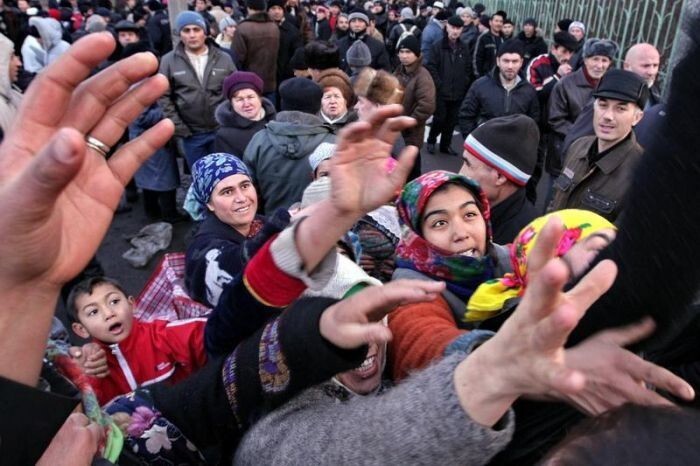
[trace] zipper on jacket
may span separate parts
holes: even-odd
[[[131,389],[134,390],[138,388],[138,385],[135,379],[127,361],[124,357],[117,343],[110,346],[112,353],[116,358],[119,365]]]

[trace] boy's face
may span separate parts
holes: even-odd
[[[91,337],[106,344],[118,343],[124,340],[130,333],[132,327],[133,313],[133,301],[131,297],[127,298],[121,291],[111,284],[103,283],[95,286],[91,294],[83,294],[78,296],[75,301],[77,317],[80,323],[73,323],[72,327],[75,333],[83,338]]]

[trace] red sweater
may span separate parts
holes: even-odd
[[[101,406],[116,396],[131,392],[137,388],[165,380],[174,383],[183,379],[206,363],[206,354],[204,350],[204,331],[206,319],[196,318],[171,322],[160,320],[146,323],[134,319],[131,332],[127,338],[120,343],[109,345],[97,341],[106,351],[109,374],[106,378],[90,378]]]
[[[401,306],[389,314],[389,327],[394,337],[389,343],[389,359],[391,367],[392,378],[397,381],[443,357],[445,349],[453,340],[466,332],[458,328],[448,304],[442,296],[438,296],[434,301]]]

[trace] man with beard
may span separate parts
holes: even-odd
[[[388,54],[383,43],[371,37],[367,33],[367,29],[369,25],[369,17],[362,11],[358,10],[353,12],[349,15],[350,31],[347,36],[337,42],[340,54],[341,62],[341,67],[345,72],[349,74],[350,70],[346,60],[346,54],[350,47],[355,41],[359,40],[365,43],[369,48],[372,58],[370,66],[375,69],[382,69],[386,71],[390,71],[390,63]]]
[[[520,78],[519,73],[523,63],[523,46],[519,41],[511,40],[502,45],[496,59],[496,66],[491,73],[478,79],[470,88],[461,106],[458,120],[461,133],[465,139],[480,124],[493,118],[514,114],[524,114],[538,122],[540,111],[536,91],[527,81]]]

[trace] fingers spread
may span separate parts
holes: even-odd
[[[95,127],[90,130],[91,136],[110,146],[114,145],[119,139],[130,123],[164,93],[168,86],[168,80],[162,75],[157,75],[145,80],[141,83],[130,90],[108,109],[104,116]]]
[[[393,184],[398,188],[402,187],[405,183],[416,161],[418,154],[418,148],[414,146],[406,146],[401,153],[396,166],[389,176]]]
[[[602,340],[621,347],[628,346],[649,336],[653,333],[655,326],[654,320],[648,317],[640,321],[629,325],[600,332],[599,336]]]
[[[74,127],[82,132],[89,131],[97,117],[102,117],[106,110],[134,84],[150,76],[157,70],[158,62],[155,56],[150,53],[139,53],[120,61],[84,82],[78,88],[76,93],[71,101],[65,118],[61,124]],[[163,88],[161,93],[167,89]]]
[[[617,274],[617,267],[613,261],[606,260],[599,263],[588,273],[581,279],[577,285],[566,294],[568,301],[574,303],[581,312],[585,312],[594,302],[612,286]]]
[[[131,141],[125,145],[107,161],[115,177],[125,186],[142,163],[147,159],[158,149],[167,143],[174,133],[174,125],[170,120],[166,119],[161,121],[137,138]]]

